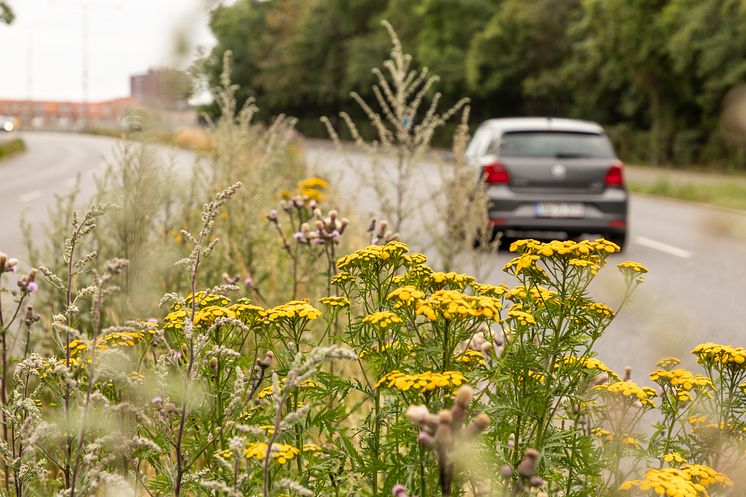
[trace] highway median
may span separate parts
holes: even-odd
[[[26,148],[25,142],[19,138],[14,138],[7,140],[0,140],[0,160],[4,159],[17,154],[24,152]]]

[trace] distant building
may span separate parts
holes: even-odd
[[[187,72],[164,68],[149,69],[145,74],[134,75],[130,77],[130,95],[147,107],[158,109],[173,110],[185,110],[190,107],[188,101],[192,88],[192,80]]]
[[[164,129],[195,125],[197,120],[196,113],[188,102],[192,87],[192,80],[186,72],[163,68],[149,69],[147,73],[130,76],[131,96],[98,102],[49,101],[35,100],[0,100],[0,114],[18,118],[21,128],[34,129],[76,130],[99,127],[120,129],[126,115],[134,113],[148,116],[152,126]]]
[[[100,102],[91,102],[87,103],[67,101],[11,100],[0,100],[0,115],[14,116],[19,119],[22,128],[66,129],[100,125],[105,126],[118,123],[131,109],[137,106],[137,101],[130,97],[126,97]]]

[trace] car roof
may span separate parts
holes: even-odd
[[[594,133],[604,133],[603,128],[596,122],[562,118],[544,117],[522,117],[518,118],[503,118],[493,119],[483,122],[482,126],[486,127],[493,131],[500,133],[527,131],[564,131]]]

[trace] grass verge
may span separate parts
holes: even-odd
[[[0,143],[0,160],[8,157],[22,152],[26,150],[26,146],[24,141],[19,138],[15,138]]]
[[[746,185],[733,182],[715,182],[707,184],[699,183],[680,183],[661,178],[651,183],[630,182],[628,186],[634,192],[698,202],[733,209],[746,210]]]

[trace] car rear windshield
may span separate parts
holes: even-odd
[[[503,135],[500,145],[500,155],[512,157],[541,157],[564,158],[614,158],[614,153],[608,138],[604,135],[593,133],[573,132],[535,131],[511,132]]]

